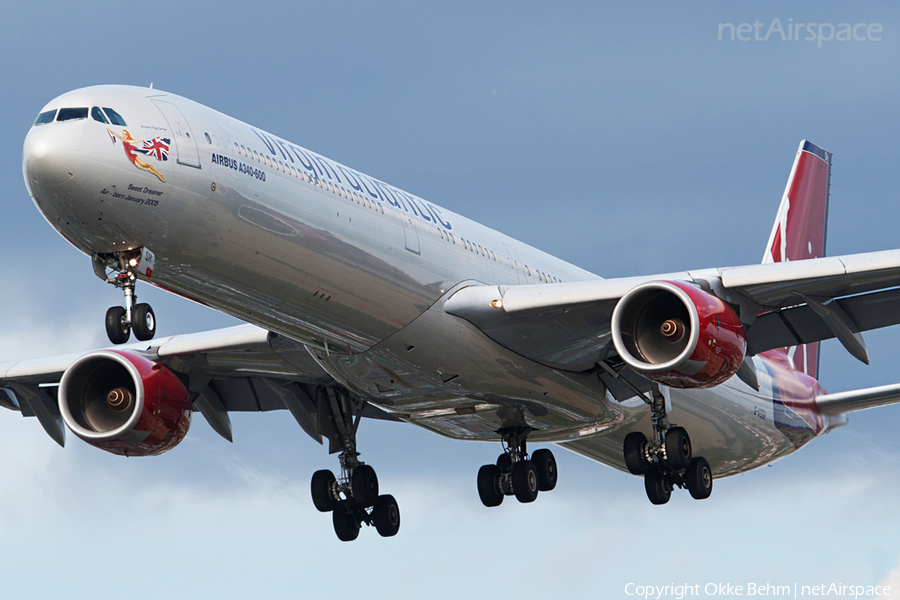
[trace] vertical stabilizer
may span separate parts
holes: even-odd
[[[800,143],[763,259],[763,263],[783,262],[813,258],[824,257],[825,251],[832,154],[805,140]],[[785,349],[797,369],[814,377],[818,377],[819,342]]]

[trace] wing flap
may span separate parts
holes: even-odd
[[[824,320],[807,304],[761,314],[748,328],[748,354],[753,355],[770,349],[817,342],[835,337],[835,335]],[[860,331],[867,331],[900,323],[900,288],[835,300]]]
[[[778,263],[771,263],[723,269],[719,270],[722,287],[740,292],[760,305],[767,307],[783,307],[804,303],[799,293],[812,296],[835,297],[850,296],[887,288],[900,286],[900,250],[887,251]]]

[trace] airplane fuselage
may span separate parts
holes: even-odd
[[[541,364],[506,349],[465,320],[444,312],[443,305],[456,291],[470,285],[535,285],[587,280],[599,277],[408,193],[192,101],[157,90],[120,86],[99,86],[69,92],[48,103],[41,113],[74,108],[73,118],[34,125],[25,140],[23,171],[33,200],[52,226],[81,251],[91,256],[144,247],[155,253],[155,266],[145,281],[277,333],[305,347],[318,364],[338,382],[403,420],[458,439],[496,440],[498,428],[525,425],[534,429],[528,440],[557,443],[622,470],[622,439],[631,430],[650,430],[646,407],[639,398],[618,403],[592,371],[559,364]],[[819,415],[812,400],[821,390],[815,380],[795,371],[781,353],[773,352],[754,357],[761,387],[757,392],[735,377],[717,388],[698,390],[665,389],[672,402],[670,420],[690,429],[694,447],[703,453],[718,476],[755,468],[789,453],[838,423]],[[103,108],[112,108],[125,124],[118,124]]]

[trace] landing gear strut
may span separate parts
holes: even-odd
[[[488,507],[493,507],[501,504],[505,495],[514,495],[521,503],[530,503],[536,499],[539,491],[550,491],[555,488],[558,476],[556,461],[551,451],[546,449],[536,450],[529,460],[526,445],[526,439],[531,430],[530,426],[500,429],[505,452],[498,457],[496,464],[483,466],[478,470],[477,487],[481,502]]]
[[[651,441],[641,432],[631,432],[624,439],[623,449],[626,466],[632,474],[644,475],[645,490],[651,503],[659,505],[667,503],[675,487],[686,488],[694,499],[705,499],[711,495],[713,476],[709,465],[705,458],[693,456],[690,438],[685,428],[672,426],[668,419],[665,399],[659,390],[658,384],[652,386],[651,423],[654,435]]]
[[[138,265],[140,258],[140,251],[135,255],[134,251],[116,253],[107,263],[108,267],[113,269],[113,277],[106,279],[108,283],[112,284],[117,288],[122,289],[125,297],[125,307],[115,306],[108,309],[105,320],[106,329],[108,337],[113,344],[123,344],[127,342],[132,331],[138,340],[145,341],[152,339],[156,331],[156,324],[155,315],[150,305],[145,303],[135,304],[137,297],[135,293],[136,279],[134,268]]]
[[[400,515],[396,500],[390,495],[379,495],[378,479],[374,469],[359,460],[356,442],[356,434],[366,402],[350,396],[341,390],[325,386],[317,391],[317,401],[320,431],[329,439],[330,452],[341,451],[339,458],[342,473],[338,479],[331,470],[321,470],[314,473],[311,482],[311,494],[314,505],[320,512],[332,512],[333,527],[338,538],[342,541],[351,541],[357,538],[362,524],[373,525],[382,537],[396,536],[400,526]]]

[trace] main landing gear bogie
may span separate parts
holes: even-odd
[[[684,428],[673,426],[669,423],[666,412],[665,401],[658,389],[654,386],[651,407],[651,422],[654,432],[654,439],[650,440],[641,432],[631,432],[624,438],[623,451],[626,467],[632,474],[643,475],[646,493],[651,503],[661,505],[668,502],[672,492],[676,487],[688,490],[694,499],[706,499],[711,495],[713,480],[712,472],[707,460],[700,456],[694,456],[689,435]]]
[[[505,448],[505,452],[498,457],[496,464],[482,466],[479,470],[477,478],[477,487],[480,499],[486,507],[499,506],[506,495],[514,495],[520,503],[529,503],[535,501],[539,492],[547,492],[555,488],[558,476],[556,461],[551,451],[547,449],[536,450],[530,458],[527,454],[525,440],[531,428],[518,428],[513,430],[501,431]]]
[[[150,305],[145,303],[136,304],[137,297],[135,292],[136,282],[136,277],[132,269],[136,264],[136,259],[127,257],[124,252],[116,256],[114,276],[106,281],[123,291],[125,298],[125,307],[117,306],[108,308],[105,319],[105,325],[107,334],[110,341],[117,345],[126,343],[129,339],[132,332],[139,341],[147,341],[153,338],[156,332],[156,317]]]
[[[353,398],[341,390],[330,388],[323,388],[318,391],[317,402],[321,418],[327,422],[325,434],[334,446],[333,452],[342,449],[339,459],[341,467],[341,475],[338,479],[331,470],[319,470],[313,474],[310,487],[313,503],[319,512],[331,512],[334,531],[340,541],[351,541],[356,539],[363,524],[373,526],[382,537],[392,537],[398,533],[400,526],[400,514],[398,504],[392,495],[380,493],[377,475],[372,467],[358,460],[359,454],[356,448],[356,433],[366,401]]]
[[[350,472],[348,480],[340,482],[330,470],[321,470],[314,473],[311,483],[311,494],[315,507],[321,512],[332,512],[333,527],[338,538],[342,541],[351,541],[356,539],[363,523],[374,526],[381,537],[392,537],[398,533],[400,524],[399,508],[393,495],[379,495],[377,475],[371,466],[361,463]]]

